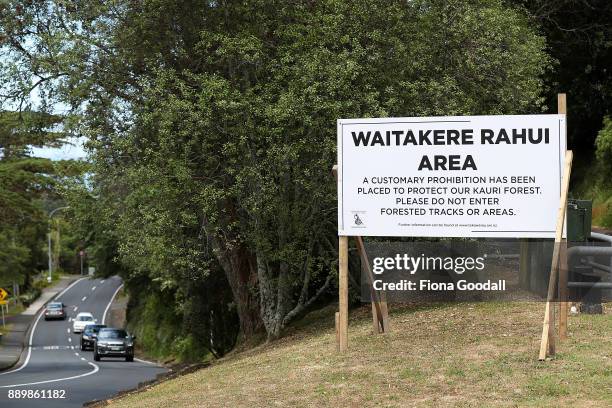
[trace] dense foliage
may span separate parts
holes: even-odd
[[[601,166],[603,174],[612,174],[612,119],[609,117],[605,117],[603,123],[603,128],[599,132],[596,141],[596,157]]]
[[[542,108],[543,75],[550,65],[543,38],[536,33],[523,13],[505,6],[501,0],[467,1],[273,1],[269,0],[212,2],[115,0],[108,2],[54,1],[8,2],[1,14],[3,49],[13,63],[0,66],[0,75],[14,96],[29,92],[33,78],[38,79],[42,97],[49,104],[63,102],[81,119],[67,123],[74,132],[89,137],[94,169],[89,185],[71,189],[71,198],[97,262],[105,273],[122,273],[135,307],[151,317],[155,307],[167,307],[180,323],[181,343],[223,354],[232,346],[238,332],[247,339],[264,329],[270,339],[279,336],[283,328],[326,295],[335,284],[336,247],[335,186],[330,171],[335,162],[336,118],[355,117],[458,114],[535,113]],[[165,302],[149,299],[153,293]]]
[[[10,111],[0,111],[0,284],[9,285],[13,282],[28,285],[31,277],[38,269],[46,268],[45,255],[46,234],[49,226],[47,216],[48,207],[54,203],[59,197],[62,181],[73,178],[82,172],[82,166],[68,162],[51,162],[50,160],[32,157],[30,148],[43,146],[56,147],[62,145],[63,134],[56,129],[62,118],[58,116],[29,110],[20,112]]]
[[[525,7],[534,22],[547,39],[547,51],[555,61],[554,69],[545,76],[548,104],[552,112],[556,112],[556,93],[563,92],[568,94],[568,115],[570,147],[587,159],[577,165],[588,165],[591,158],[597,133],[601,129],[604,116],[612,114],[612,37],[612,2],[604,0],[509,0],[508,4],[519,4]]]

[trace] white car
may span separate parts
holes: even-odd
[[[91,313],[86,312],[82,312],[77,314],[77,315],[73,322],[73,333],[81,333],[87,325],[91,325],[96,323],[97,321]]]

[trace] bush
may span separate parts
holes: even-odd
[[[29,291],[28,291],[22,294],[19,298],[22,304],[26,307],[30,305],[41,295],[42,291],[42,290],[34,285],[33,286]]]
[[[138,336],[137,345],[146,355],[161,360],[172,359],[176,361],[187,362],[202,361],[210,357],[210,353],[204,346],[205,338],[198,338],[185,327],[182,315],[174,309],[172,295],[167,293],[163,294],[149,286],[144,292],[138,292],[137,296],[131,296],[128,308],[128,330]]]
[[[599,132],[595,143],[596,145],[596,158],[603,172],[603,179],[609,183],[610,177],[612,174],[612,119],[609,117],[605,117],[603,123],[603,127]]]

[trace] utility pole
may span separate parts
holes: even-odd
[[[80,256],[80,274],[83,275],[83,261],[84,251],[82,250],[79,252]]]
[[[52,265],[51,246],[51,232],[49,227],[49,231],[47,235],[48,237],[48,282],[52,282]]]
[[[48,277],[47,279],[49,283],[52,281],[52,262],[51,239],[51,221],[52,217],[57,211],[69,208],[69,206],[65,206],[63,207],[59,207],[51,211],[48,216],[48,224],[49,228],[48,237]],[[59,240],[59,232],[58,234],[58,242]]]

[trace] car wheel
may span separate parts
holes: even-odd
[[[125,361],[128,362],[133,362],[134,358],[133,356],[126,356]]]
[[[94,356],[93,356],[95,361],[100,361],[100,355],[96,352],[98,351],[94,349]]]
[[[81,341],[80,346],[81,351],[85,351],[85,349],[86,349],[84,344],[83,341]]]

